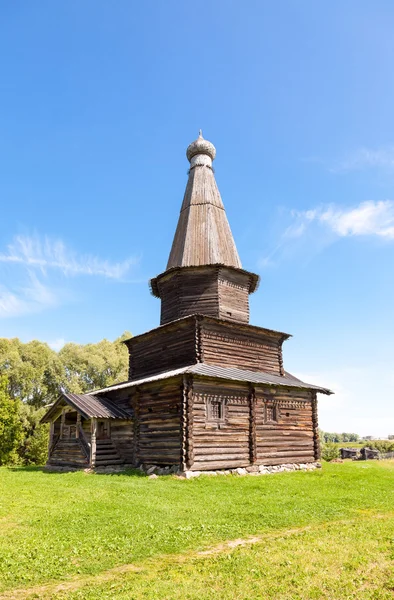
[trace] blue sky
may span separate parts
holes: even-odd
[[[165,269],[187,178],[186,146],[197,137],[199,128],[217,147],[216,176],[244,268],[261,274],[260,290],[251,298],[251,323],[293,333],[284,350],[285,366],[291,372],[337,391],[335,396],[320,399],[320,421],[322,428],[378,435],[394,433],[393,307],[394,291],[394,77],[394,7],[391,1],[272,2],[215,0],[209,3],[70,0],[55,1],[1,3],[0,10],[0,231],[0,336],[44,340],[58,348],[63,341],[85,342],[118,337],[126,328],[136,335],[159,324],[159,301],[149,294],[148,279]]]

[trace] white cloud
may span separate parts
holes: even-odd
[[[32,269],[38,269],[44,272],[49,269],[56,269],[67,275],[94,275],[114,279],[120,279],[126,276],[131,266],[136,264],[137,258],[129,258],[120,262],[112,262],[90,255],[79,255],[66,247],[63,241],[58,239],[53,240],[48,237],[30,236],[19,235],[15,237],[12,243],[8,245],[6,252],[0,254],[0,262],[23,265]]]
[[[352,207],[343,207],[333,204],[314,208],[304,211],[293,210],[288,213],[290,222],[279,236],[279,241],[259,262],[260,268],[267,268],[272,267],[285,258],[299,258],[300,251],[306,258],[311,256],[344,237],[373,237],[388,241],[394,240],[394,201],[390,200],[366,201]],[[284,220],[283,214],[280,222]]]
[[[301,212],[293,211],[291,215],[295,218],[295,222],[291,224],[283,235],[288,238],[302,236],[309,225],[314,222],[325,226],[337,235],[341,237],[352,236],[376,236],[394,240],[394,202],[390,200],[383,201],[367,201],[359,204],[358,206],[350,208],[343,208],[332,205]]]

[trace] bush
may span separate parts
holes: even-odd
[[[384,440],[377,440],[373,441],[370,441],[364,444],[363,447],[373,449],[375,449],[382,453],[394,452],[394,441]]]
[[[338,448],[335,442],[326,442],[321,444],[321,458],[326,461],[330,461],[334,459],[339,458],[340,453]]]

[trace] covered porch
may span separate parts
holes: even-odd
[[[41,422],[50,422],[50,431],[47,466],[82,468],[90,468],[102,466],[119,465],[128,462],[129,454],[127,450],[132,443],[132,413],[119,408],[108,399],[85,394],[62,393],[58,399],[43,417]]]

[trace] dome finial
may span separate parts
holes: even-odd
[[[213,144],[207,140],[203,138],[202,131],[200,128],[198,138],[188,146],[186,154],[189,161],[190,162],[193,157],[199,155],[204,155],[208,157],[212,160],[214,160],[216,154],[216,150]]]

